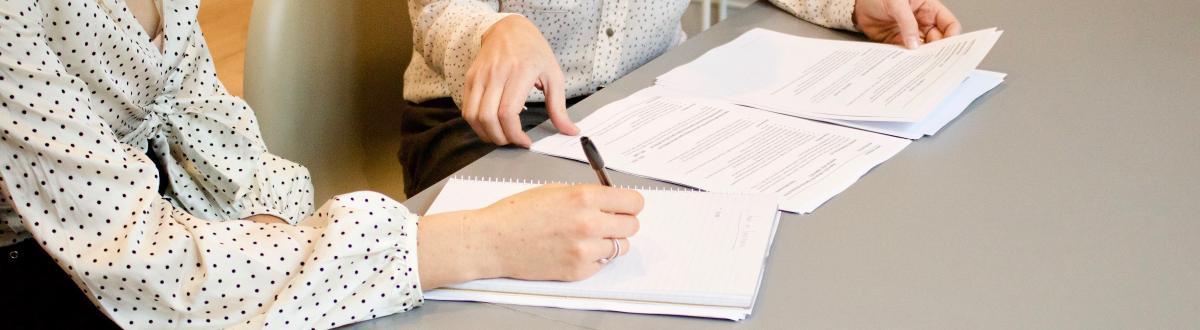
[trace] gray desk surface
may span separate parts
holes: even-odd
[[[809,216],[785,215],[780,227],[754,314],[743,322],[472,303],[430,302],[415,311],[364,323],[360,327],[526,328],[1200,328],[1200,137],[1200,20],[1200,1],[1111,1],[1065,0],[947,1],[969,30],[997,26],[1007,31],[980,68],[1009,73],[1006,83],[983,97],[938,135],[918,141]],[[847,39],[862,37],[805,24],[761,1],[570,109],[577,120],[605,104],[651,84],[654,77],[756,26],[807,36]],[[504,148],[463,169],[459,174],[591,182],[595,177],[583,164]],[[423,212],[438,191],[439,185],[405,202],[415,212]],[[664,184],[616,173],[615,181],[646,185]],[[541,137],[551,132],[545,124],[534,132]]]

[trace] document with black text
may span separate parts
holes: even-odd
[[[942,101],[946,99],[980,63],[1003,33],[993,28],[964,34],[933,42],[911,50],[887,44],[805,38],[763,29],[755,29],[720,47],[714,48],[698,58],[659,77],[656,84],[699,95],[718,97],[739,104],[799,117],[857,121],[920,122],[930,115]]]
[[[594,141],[602,152],[607,166],[615,170],[662,180],[709,191],[770,194],[778,197],[781,210],[807,214],[850,186],[871,169],[895,155],[909,144],[910,140],[764,111],[750,109],[719,100],[673,96],[677,93],[655,86],[603,107],[578,123],[582,133]],[[577,136],[559,135],[545,137],[531,146],[534,152],[585,161]]]

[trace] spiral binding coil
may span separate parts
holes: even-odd
[[[569,182],[549,180],[533,179],[509,178],[495,177],[454,175],[450,178],[467,181],[508,183],[529,184],[537,185],[554,184],[579,184],[579,182]],[[623,185],[616,185],[620,188],[648,191],[664,191],[687,192],[707,192],[703,190],[687,187],[655,187],[645,186]],[[739,193],[723,193],[726,194],[741,194]]]

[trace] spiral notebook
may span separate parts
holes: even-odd
[[[633,313],[677,315],[740,320],[751,314],[779,217],[776,197],[766,195],[713,193],[687,190],[635,188],[645,197],[645,208],[639,215],[640,231],[630,239],[631,250],[588,279],[576,282],[530,281],[507,279],[478,280],[428,292],[425,299],[472,301],[576,309],[617,311]],[[537,182],[508,181],[489,178],[452,178],[446,184],[426,214],[481,208],[510,195],[538,186]]]

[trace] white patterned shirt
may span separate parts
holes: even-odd
[[[417,103],[439,98],[452,97],[457,104],[461,104],[466,74],[481,45],[481,36],[496,22],[510,15],[521,15],[532,21],[548,41],[565,75],[567,97],[587,95],[625,75],[685,40],[680,20],[690,1],[686,0],[520,0],[512,1],[487,0],[409,0],[409,8],[414,30],[414,53],[404,78],[404,95],[407,100]],[[852,19],[855,0],[769,0],[776,5],[802,19],[827,27],[854,30]],[[530,102],[544,101],[544,95],[535,89],[530,96]]]
[[[118,325],[129,328],[176,327],[219,328],[328,328],[412,309],[423,301],[417,271],[416,216],[385,195],[363,192],[340,195],[314,211],[308,172],[302,167],[267,153],[254,116],[243,100],[229,95],[216,77],[210,53],[196,21],[198,0],[162,0],[162,48],[158,49],[122,0],[0,0],[0,187],[0,247],[31,238],[50,254],[99,308]],[[273,214],[299,226],[236,220],[258,214]]]

